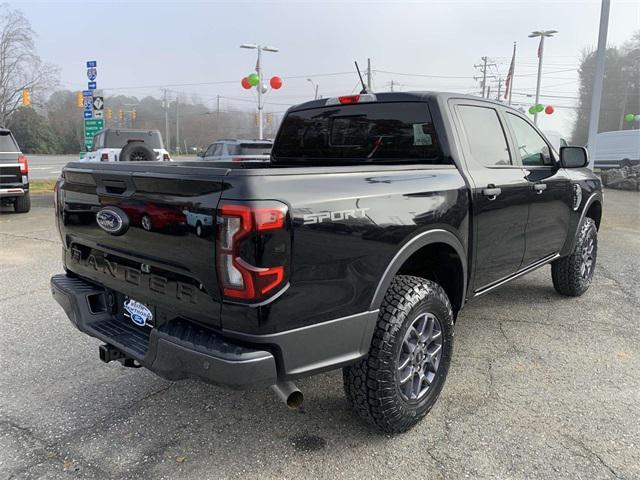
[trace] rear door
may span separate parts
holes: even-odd
[[[526,178],[517,158],[512,154],[512,150],[501,112],[491,104],[469,100],[459,100],[453,102],[457,127],[461,140],[467,172],[472,183],[471,187],[475,245],[474,284],[474,291],[481,290],[516,272],[520,267],[525,249],[525,229],[527,221],[530,183]]]
[[[22,188],[23,184],[23,180],[19,162],[20,151],[10,131],[6,130],[0,129],[0,189],[5,190],[15,188]],[[25,177],[25,183],[27,183]]]
[[[550,145],[534,126],[523,117],[511,111],[505,111],[505,118],[516,147],[516,155],[520,158],[526,178],[530,185],[529,198],[530,205],[526,233],[526,246],[522,266],[524,267],[560,251],[567,237],[573,198],[571,181],[564,169],[560,169],[554,158],[555,153]]]

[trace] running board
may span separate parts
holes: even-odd
[[[500,280],[495,283],[474,292],[474,297],[480,296],[493,290],[513,280],[531,272],[537,269],[550,263],[560,257],[560,254],[556,253],[544,258],[533,264],[532,264],[524,269],[519,271],[512,275],[504,278]]]

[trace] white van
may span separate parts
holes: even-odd
[[[617,168],[627,166],[636,165],[640,163],[640,130],[637,129],[633,130],[628,130],[605,132],[599,133],[596,138],[595,155],[589,147],[590,152],[594,157],[594,166],[600,168]]]

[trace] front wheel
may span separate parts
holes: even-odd
[[[451,359],[453,346],[453,314],[449,300],[443,289],[436,283],[422,278],[401,275],[395,278],[387,291],[381,307],[369,354],[355,364],[343,369],[344,388],[348,400],[358,415],[386,433],[402,433],[412,428],[428,413],[436,401],[443,387]]]
[[[596,225],[593,219],[585,217],[582,222],[574,250],[569,256],[558,259],[552,263],[552,279],[554,287],[558,293],[568,296],[579,296],[586,292],[591,284],[596,264],[597,254],[597,230]]]

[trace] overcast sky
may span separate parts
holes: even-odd
[[[388,91],[392,80],[396,90],[445,90],[469,93],[480,91],[475,65],[486,55],[496,64],[490,73],[506,77],[514,41],[518,42],[514,101],[529,106],[534,101],[524,95],[535,93],[537,39],[526,38],[532,30],[554,29],[560,32],[546,42],[542,93],[555,96],[543,98],[543,103],[558,107],[555,114],[541,118],[541,128],[570,133],[573,111],[567,107],[576,106],[577,72],[581,51],[597,46],[600,1],[528,1],[352,2],[298,1],[294,2],[132,1],[9,1],[10,6],[24,11],[38,35],[37,48],[43,60],[60,66],[62,86],[74,90],[86,88],[86,60],[98,60],[98,87],[109,94],[160,95],[160,88],[165,85],[188,98],[195,93],[213,109],[220,94],[222,107],[251,108],[252,93],[241,89],[240,80],[255,68],[255,51],[239,49],[239,44],[248,42],[279,47],[280,53],[265,53],[263,68],[267,77],[277,74],[285,78],[283,89],[269,93],[266,111],[279,112],[314,95],[310,78],[319,85],[320,95],[329,96],[350,93],[356,88],[357,77],[353,71],[353,60],[357,58],[363,70],[370,56],[374,72],[374,90]],[[640,0],[612,0],[608,44],[621,44],[640,28]]]

